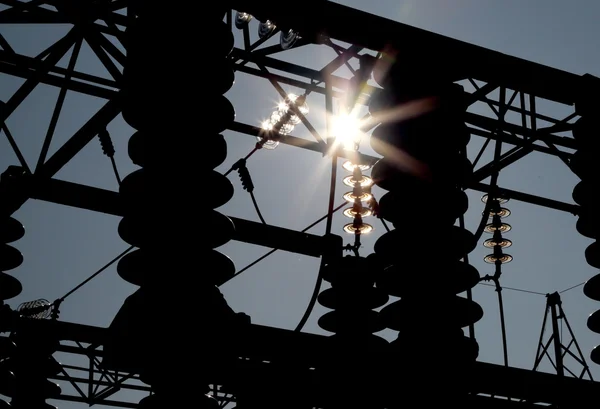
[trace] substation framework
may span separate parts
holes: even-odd
[[[483,183],[488,178],[534,151],[558,157],[569,166],[577,149],[581,147],[571,135],[576,120],[588,113],[593,96],[600,88],[596,78],[571,74],[445,37],[329,2],[308,1],[291,13],[276,1],[249,1],[233,0],[227,22],[234,31],[235,9],[301,32],[303,40],[296,47],[315,42],[334,49],[338,56],[319,71],[277,59],[278,53],[293,53],[295,47],[286,51],[279,45],[260,47],[269,37],[253,41],[244,29],[244,48],[234,48],[232,54],[235,72],[265,78],[285,97],[281,83],[324,96],[326,108],[349,87],[350,80],[333,74],[338,68],[355,60],[365,51],[380,52],[391,46],[403,50],[406,61],[422,57],[424,49],[429,53],[444,49],[443,68],[456,74],[456,79],[470,82],[475,89],[468,97],[469,107],[487,106],[497,117],[468,112],[465,119],[471,135],[502,143],[513,148],[474,170],[469,189],[550,208],[580,216],[582,212],[579,206]],[[27,199],[36,199],[118,216],[124,216],[124,207],[119,193],[55,179],[55,174],[122,112],[124,98],[122,88],[126,56],[111,40],[120,41],[126,50],[124,32],[129,23],[127,9],[137,4],[131,0],[82,1],[78,0],[31,1],[1,0],[6,8],[0,12],[0,27],[4,24],[73,24],[73,29],[39,56],[32,57],[16,54],[0,35],[0,73],[27,79],[16,93],[1,105],[0,122],[21,163],[21,173],[0,183],[3,217],[13,214]],[[51,332],[61,341],[58,352],[84,357],[89,360],[88,368],[63,365],[60,373],[50,378],[73,385],[78,394],[62,394],[58,399],[88,404],[135,408],[137,403],[110,399],[116,392],[124,390],[150,391],[149,387],[140,384],[138,373],[117,368],[106,368],[102,365],[107,329],[53,320],[42,320],[10,315],[1,330]],[[55,125],[66,91],[90,95],[107,101],[101,109],[50,157],[46,158],[52,132],[45,142],[37,168],[30,170],[4,122],[39,83],[60,87],[61,93],[53,121]],[[469,389],[473,404],[502,408],[539,404],[554,405],[566,399],[571,407],[592,407],[600,391],[596,382],[477,362],[474,367]],[[237,352],[240,372],[216,373],[212,383],[212,393],[222,404],[234,400],[225,385],[239,373],[269,377],[273,371],[302,379],[308,384],[315,381],[313,372],[326,352],[325,337],[252,324]],[[235,227],[234,240],[315,257],[322,257],[323,237],[232,217]],[[73,70],[74,62],[67,69],[56,66],[68,51],[85,41],[114,78],[108,79]],[[329,141],[321,137],[306,118],[301,119],[314,136],[314,141],[289,135],[281,137],[280,142],[325,155],[332,154]],[[254,138],[263,134],[259,127],[234,121],[228,129]],[[571,112],[560,119],[543,112],[541,100],[554,103]],[[317,388],[305,391],[317,408],[326,399],[327,390]],[[375,89],[369,86],[363,89],[358,101],[366,105]],[[350,153],[340,148],[335,151],[336,157],[345,158]],[[519,121],[507,121],[508,112],[518,115]],[[380,159],[363,155],[363,160],[373,164]],[[419,46],[407,49],[405,38]],[[390,393],[382,388],[373,394]],[[351,44],[348,49],[335,42]]]

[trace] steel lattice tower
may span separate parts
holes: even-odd
[[[600,389],[595,382],[508,367],[479,362],[473,326],[485,314],[470,292],[483,279],[499,280],[502,261],[499,198],[517,200],[577,215],[577,232],[597,240],[593,190],[599,173],[594,171],[593,117],[600,78],[572,74],[495,52],[326,1],[312,0],[291,14],[276,1],[223,1],[204,13],[201,25],[185,1],[179,6],[132,0],[66,0],[45,2],[6,0],[0,15],[1,24],[72,24],[67,34],[36,57],[17,54],[0,35],[0,73],[26,79],[16,93],[0,105],[0,124],[20,162],[2,172],[0,183],[0,330],[10,334],[0,338],[0,394],[10,397],[0,408],[42,408],[49,399],[123,407],[158,408],[173,404],[212,408],[234,403],[240,408],[292,406],[299,409],[359,406],[394,409],[412,401],[411,392],[424,388],[432,366],[438,366],[436,392],[429,403],[506,408],[546,404],[591,407]],[[60,321],[59,312],[61,301],[28,303],[15,310],[5,303],[21,293],[23,284],[13,272],[24,261],[18,244],[27,231],[13,215],[30,198],[110,214],[121,219],[116,234],[133,247],[119,257],[117,272],[124,280],[139,287],[124,303],[108,329]],[[226,175],[215,170],[229,158],[225,131],[247,135],[257,142],[255,151],[285,144],[332,158],[331,199],[326,213],[327,234],[320,236],[229,216],[218,210],[237,193]],[[307,316],[295,332],[252,324],[247,316],[232,310],[217,288],[240,271],[218,248],[231,240],[320,258],[318,280],[330,283],[332,288],[314,294],[312,301],[332,310],[318,320],[330,337],[300,332]],[[139,169],[120,179],[118,192],[57,180],[55,175],[98,135],[105,154],[115,163],[109,125],[119,114],[134,130],[128,141],[128,156]],[[499,187],[499,172],[532,152],[559,156],[581,180],[573,192],[574,205]],[[61,88],[59,99],[36,168],[30,170],[5,122],[39,83]],[[338,145],[328,135],[324,139],[311,123],[306,102],[309,93],[323,98],[329,122],[335,99],[369,110],[372,156]],[[237,121],[235,105],[225,96],[242,74],[269,80],[284,99],[263,128]],[[51,156],[48,151],[66,93],[73,91],[107,102]],[[354,245],[346,245],[332,228],[337,176],[337,160],[345,161],[349,223],[343,228],[354,235]],[[333,49],[338,55],[320,71],[276,58],[278,54],[314,44]],[[491,259],[497,274],[484,277],[467,260],[485,231],[494,232]],[[84,39],[113,78],[107,79],[77,71],[74,66]],[[468,189],[486,194],[484,217],[476,232],[464,228]],[[493,160],[477,167],[467,159],[466,146],[476,136],[497,144]],[[375,243],[374,254],[359,256],[361,233],[370,230],[369,215],[382,219],[387,230]],[[400,122],[379,120],[381,112],[426,101],[426,113]],[[89,359],[88,377],[52,357],[58,352]],[[254,151],[230,169],[239,173],[244,190],[252,194],[254,187],[246,161]],[[436,229],[445,240],[436,257],[445,261],[444,270],[430,255],[428,232]],[[535,103],[543,99],[573,110],[567,117],[554,118]],[[211,120],[199,124],[200,102],[181,98],[181,93],[202,95],[212,103],[207,113]],[[114,392],[127,389],[153,393],[139,401],[110,400]],[[187,235],[190,230],[213,232],[201,242],[170,244],[170,239]],[[416,160],[422,172],[412,173],[397,163],[398,151]],[[199,349],[191,319],[205,323],[204,347]],[[164,270],[184,272],[203,261],[193,282],[183,273],[165,279]],[[400,369],[397,378],[380,380],[372,376],[390,365]],[[193,187],[199,179],[212,195],[198,204]],[[453,57],[441,71],[431,50],[442,50]],[[360,62],[350,79],[334,74],[340,66]],[[586,296],[600,301],[596,277],[585,285]],[[584,251],[587,262],[597,268],[597,241]],[[470,109],[475,104],[489,105],[496,117],[474,114]],[[292,136],[295,125],[303,124],[315,140]],[[392,343],[374,334],[385,328],[400,332]],[[68,383],[89,387],[73,396],[60,387]],[[259,22],[259,38],[253,42],[248,24],[253,19]],[[205,39],[200,57],[190,52],[199,37]],[[587,321],[591,331],[600,332],[596,313]],[[66,69],[57,64],[72,48],[72,55]],[[303,90],[297,95],[286,94],[281,84]],[[507,112],[520,116],[520,124],[507,121]],[[401,42],[402,37],[418,39],[415,47]],[[242,37],[244,48],[236,48],[234,33]],[[198,57],[209,78],[198,74]],[[280,37],[279,43],[261,48],[268,40]],[[399,50],[408,65],[393,58]],[[468,82],[476,89],[469,93],[461,84]],[[376,186],[385,192],[378,198],[373,193]],[[443,310],[445,319],[429,320]],[[501,144],[513,146],[502,154]],[[156,44],[172,44],[157,51]],[[595,349],[591,361],[600,362]],[[186,223],[172,221],[175,214]]]

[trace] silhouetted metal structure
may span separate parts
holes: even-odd
[[[36,58],[17,54],[0,35],[0,72],[27,80],[0,108],[0,123],[21,163],[5,171],[0,182],[0,269],[7,272],[23,263],[21,253],[9,245],[24,236],[24,228],[11,215],[30,198],[121,216],[118,235],[137,249],[121,258],[117,269],[121,277],[141,288],[128,298],[108,330],[57,321],[59,302],[52,305],[52,320],[31,318],[49,306],[31,304],[35,311],[14,311],[2,303],[0,329],[12,335],[0,339],[0,393],[11,397],[11,405],[0,402],[0,407],[38,409],[50,398],[121,407],[159,408],[175,404],[211,408],[234,401],[239,408],[267,407],[324,408],[347,407],[395,408],[411,403],[419,391],[434,383],[436,392],[427,396],[428,403],[506,408],[569,402],[570,407],[592,407],[600,389],[595,382],[476,362],[479,347],[472,333],[462,333],[482,317],[482,308],[470,298],[470,290],[482,278],[467,261],[486,225],[472,233],[463,228],[462,217],[468,206],[464,189],[475,189],[496,198],[511,198],[579,215],[577,228],[585,237],[598,238],[593,191],[599,173],[593,171],[597,143],[589,138],[600,80],[588,75],[578,76],[431,33],[333,3],[310,0],[290,13],[287,6],[274,1],[224,1],[202,11],[202,19],[176,5],[131,0],[30,2],[5,0],[0,24],[70,23],[74,28]],[[214,170],[225,160],[228,151],[222,133],[226,129],[258,138],[265,148],[282,143],[328,155],[352,160],[353,202],[351,231],[360,232],[367,190],[360,190],[358,166],[372,167],[373,182],[387,192],[378,203],[369,202],[378,216],[396,226],[403,211],[412,217],[378,239],[373,256],[343,256],[343,242],[329,230],[324,237],[225,216],[215,210],[234,196],[230,181]],[[326,337],[250,324],[247,316],[231,311],[216,288],[236,273],[229,258],[214,250],[231,239],[321,258],[320,278],[333,284],[317,300],[331,311],[319,320],[319,326],[335,335]],[[381,111],[424,100],[432,102],[426,114],[403,122],[375,121],[371,144],[381,159],[338,148],[318,134],[301,110],[302,95],[288,103],[286,112],[276,114],[267,130],[235,121],[234,107],[223,95],[232,86],[235,72],[266,78],[282,93],[281,83],[323,95],[329,112],[334,99],[353,89],[355,102],[366,105],[374,119]],[[129,156],[141,169],[125,177],[115,192],[53,179],[55,174],[98,134],[107,157],[115,153],[105,127],[119,114],[136,130],[129,142]],[[559,156],[583,180],[573,192],[577,206],[496,186],[499,171],[534,151]],[[4,121],[39,83],[61,87],[60,95],[37,166],[31,171]],[[52,156],[46,156],[67,89],[107,100],[106,104]],[[319,71],[277,59],[273,54],[314,43],[333,48],[339,56]],[[168,284],[154,274],[162,268],[185,272],[199,258],[210,261],[190,287],[177,287],[177,303],[169,299]],[[473,135],[496,141],[495,160],[478,168],[466,159],[465,147]],[[84,39],[114,79],[106,79],[73,70]],[[440,256],[450,266],[441,272],[428,255],[427,236],[434,225],[448,240]],[[187,250],[169,248],[169,238],[183,236],[190,227],[218,232]],[[177,95],[182,90],[209,98],[211,121],[198,125],[195,109]],[[188,50],[196,38],[210,38],[201,51],[211,82],[202,79]],[[191,206],[188,186],[201,176],[212,195],[209,201]],[[1,272],[0,299],[9,300],[21,292],[21,284],[14,276]],[[537,109],[539,99],[574,108],[565,118],[555,118]],[[398,151],[417,159],[426,171],[417,178],[396,163]],[[88,357],[89,368],[59,364],[51,357],[55,351]],[[151,391],[155,392],[138,403],[110,400],[119,390]],[[356,58],[362,62],[356,78],[346,79],[332,73]],[[201,349],[187,322],[190,314],[208,329]],[[315,138],[314,142],[290,136],[292,122],[303,122]],[[392,344],[372,334],[385,327],[400,331]],[[260,39],[252,43],[247,23],[252,17],[260,21]],[[475,104],[486,104],[497,117],[488,117],[467,111]],[[586,250],[587,261],[597,268],[597,242]],[[251,181],[242,161],[237,166],[246,189],[251,192]],[[232,29],[243,30],[244,49],[234,47]],[[600,300],[595,278],[585,286],[586,295]],[[72,384],[78,395],[65,393],[49,379]],[[358,73],[373,73],[379,87],[367,86]],[[484,221],[499,214],[491,199],[487,201]],[[185,214],[187,226],[170,224],[172,213]],[[397,377],[375,378],[374,373],[394,367]],[[279,45],[259,47],[276,34],[283,33]],[[434,325],[427,320],[436,311],[444,311],[444,319]],[[68,68],[55,65],[73,47]],[[211,151],[200,164],[195,159],[196,151]],[[501,256],[495,243],[494,263],[499,270]],[[374,312],[388,302],[388,294],[402,299]],[[476,91],[467,93],[460,83],[470,82]],[[379,59],[367,56],[362,50],[382,53]],[[589,329],[600,331],[593,314]],[[191,131],[201,126],[203,135],[197,139]],[[515,146],[500,155],[501,143]],[[346,50],[333,41],[352,44]],[[154,48],[165,40],[171,47]],[[392,60],[401,52],[401,65]],[[427,282],[428,294],[419,290]],[[407,250],[400,258],[397,249]]]
[[[540,364],[546,356],[556,371],[557,375],[561,377],[568,373],[574,377],[582,379],[587,376],[591,380],[593,380],[589,367],[578,343],[562,306],[561,296],[557,291],[551,294],[547,294],[547,302],[534,365],[533,370],[537,370]],[[576,373],[565,364],[565,357],[570,358],[576,362],[581,368],[580,372]],[[547,327],[549,315],[550,319],[551,334],[545,341],[544,337]],[[567,336],[563,338],[563,322],[567,331]],[[552,352],[548,351],[552,345]],[[566,339],[569,342],[565,345]]]

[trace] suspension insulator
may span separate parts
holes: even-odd
[[[589,95],[593,95],[592,100],[582,100],[576,103],[576,110],[582,117],[574,124],[573,135],[576,145],[576,151],[569,164],[574,172],[581,180],[574,188],[572,196],[574,201],[580,205],[580,209],[576,226],[577,231],[584,236],[594,241],[585,249],[585,258],[588,264],[595,268],[600,268],[600,245],[598,240],[600,235],[600,217],[598,213],[600,206],[600,201],[597,196],[597,192],[600,187],[600,168],[596,157],[600,151],[600,143],[597,139],[599,127],[595,115],[599,106],[596,99],[597,93],[600,89],[600,79],[587,75],[585,79],[591,87],[586,87]],[[593,300],[600,301],[600,273],[587,281],[583,290],[585,295]],[[588,328],[592,331],[600,334],[600,309],[590,315],[587,322]],[[600,346],[596,346],[591,353],[591,360],[595,363],[600,365]],[[596,88],[595,93],[589,90]]]
[[[123,119],[136,130],[129,141],[128,153],[132,161],[141,168],[124,178],[119,191],[125,212],[117,230],[124,241],[139,248],[121,259],[117,267],[120,277],[141,288],[128,300],[110,326],[139,340],[145,348],[133,347],[136,342],[125,340],[132,350],[131,362],[138,362],[144,379],[158,392],[139,403],[146,409],[170,406],[179,398],[182,406],[216,407],[214,399],[199,393],[198,385],[207,386],[206,374],[218,363],[219,352],[203,352],[193,341],[197,325],[206,331],[204,344],[223,349],[229,344],[221,339],[229,334],[223,327],[232,325],[234,315],[216,287],[235,275],[235,267],[229,258],[215,249],[231,240],[235,227],[228,217],[215,210],[230,200],[235,192],[227,177],[213,170],[226,159],[227,145],[221,133],[235,120],[235,110],[224,95],[234,83],[234,71],[228,57],[234,46],[233,33],[223,20],[227,7],[205,13],[200,25],[193,11],[185,12],[188,3],[168,8],[149,2],[138,2],[135,12],[137,16],[126,31],[127,63],[124,69],[124,96]],[[204,368],[195,380],[196,385],[182,395],[180,386],[172,383],[169,374],[191,365]],[[157,44],[170,44],[157,50]],[[195,50],[201,47],[201,57]]]
[[[334,380],[326,386],[330,391],[329,395],[333,400],[327,404],[334,406],[355,406],[384,407],[384,402],[375,400],[371,393],[360,393],[361,390],[368,391],[372,390],[358,373],[369,373],[377,370],[378,365],[382,365],[385,358],[385,350],[389,342],[374,334],[386,328],[379,318],[379,313],[374,310],[386,304],[389,298],[384,291],[374,286],[379,269],[375,254],[368,257],[342,256],[343,241],[341,237],[336,235],[326,235],[324,239],[326,249],[321,275],[332,286],[319,294],[318,301],[324,307],[333,310],[321,316],[318,322],[320,328],[335,334],[329,337],[329,348],[326,354],[327,362],[323,362],[324,378]],[[348,356],[348,351],[352,351],[352,360]],[[373,379],[373,388],[378,380]],[[356,392],[347,393],[351,390]]]
[[[15,297],[22,292],[22,286],[19,280],[12,276],[5,273],[5,272],[19,267],[23,262],[23,256],[18,250],[9,244],[21,239],[24,235],[25,231],[23,226],[15,219],[10,217],[8,218],[0,219],[0,299],[3,303],[4,301]]]
[[[19,295],[22,291],[22,284],[17,278],[4,272],[19,267],[23,262],[23,256],[17,249],[9,244],[19,240],[24,236],[25,230],[22,224],[12,217],[0,219],[0,306],[4,305],[4,301],[11,299]],[[11,397],[14,392],[14,373],[3,363],[8,361],[15,351],[15,344],[8,338],[2,338],[0,341],[0,361],[5,360],[0,367],[0,394]],[[9,404],[0,399],[0,406]]]
[[[479,278],[478,270],[460,260],[476,247],[474,234],[454,224],[467,209],[468,200],[463,188],[472,174],[472,165],[464,154],[470,135],[465,123],[466,94],[461,87],[438,77],[427,77],[418,70],[405,68],[412,63],[403,60],[402,65],[389,63],[383,74],[376,66],[374,74],[382,89],[372,97],[368,108],[373,115],[386,112],[411,112],[408,117],[382,123],[372,132],[371,147],[384,157],[374,165],[371,174],[375,184],[388,192],[381,197],[379,204],[379,216],[393,224],[394,230],[384,234],[375,242],[374,250],[385,268],[376,285],[391,295],[402,298],[382,309],[381,317],[387,327],[401,332],[394,343],[407,385],[418,387],[419,379],[426,379],[430,364],[449,372],[439,375],[449,380],[443,394],[459,393],[461,387],[451,380],[460,378],[460,372],[476,360],[478,348],[476,342],[465,336],[462,329],[482,319],[483,311],[479,305],[457,295],[477,285]],[[393,61],[385,58],[380,61]]]
[[[108,131],[106,130],[102,130],[98,135],[102,150],[105,155],[110,158],[114,157],[115,151],[114,145],[112,141],[112,139]]]
[[[56,376],[61,370],[61,366],[52,356],[58,347],[58,341],[47,334],[35,331],[20,330],[5,340],[12,351],[9,357],[2,362],[2,367],[13,375],[9,385],[4,385],[0,389],[0,393],[12,397],[10,407],[14,409],[57,409],[45,401],[58,398],[62,390],[59,385],[47,379]]]
[[[331,284],[331,288],[327,289],[320,293],[318,300],[321,305],[332,310],[321,317],[318,324],[322,329],[334,333],[336,338],[345,338],[364,337],[372,339],[377,342],[383,338],[370,335],[385,329],[378,317],[378,313],[374,310],[386,304],[389,296],[381,289],[374,287],[376,275],[374,263],[369,262],[369,258],[348,256],[342,258],[337,265],[325,266],[323,274],[323,279]]]

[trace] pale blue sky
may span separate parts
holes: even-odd
[[[344,1],[340,3],[452,37],[578,74],[590,73],[600,77],[600,56],[598,50],[600,3],[594,1],[510,0],[501,2],[488,0],[421,0],[383,1]],[[37,201],[29,201],[15,215],[27,227],[27,235],[15,245],[24,253],[25,263],[13,272],[24,284],[24,293],[8,303],[16,307],[20,302],[40,298],[55,300],[127,247],[117,235],[118,218]],[[563,290],[586,280],[596,272],[584,263],[584,250],[590,241],[577,234],[573,215],[512,201],[507,205],[513,212],[508,221],[514,229],[505,236],[514,241],[510,253],[516,259],[504,268],[503,285],[545,293]],[[317,154],[282,145],[274,151],[260,151],[247,162],[256,187],[255,194],[267,222],[299,231],[326,213],[330,162]],[[310,296],[317,272],[318,260],[279,251],[222,288],[232,308],[248,313],[255,323],[292,329],[299,322]],[[501,186],[572,203],[571,192],[578,180],[558,158],[532,154],[503,171],[498,181]],[[61,320],[107,327],[124,299],[136,289],[119,278],[113,267],[63,302]],[[504,296],[511,366],[532,368],[545,306],[544,296],[506,290]],[[34,167],[58,91],[48,86],[42,86],[6,121],[30,164]],[[235,85],[228,95],[237,109],[237,120],[255,125],[269,115],[279,95],[267,81],[238,72]],[[96,139],[56,176],[61,179],[114,190],[118,188],[108,159],[103,155]],[[485,317],[475,326],[483,361],[502,363],[502,353],[496,296],[492,288],[480,286],[474,290],[474,298],[484,307]],[[0,31],[20,54],[34,55],[67,31],[65,27],[19,26],[0,26]],[[69,92],[50,153],[52,153],[102,105],[103,101]],[[585,325],[588,314],[600,306],[584,297],[580,287],[563,294],[563,306],[586,356],[600,340]],[[336,55],[324,46],[312,46],[276,56],[320,70]],[[115,156],[122,176],[135,170],[126,154],[126,142],[133,131],[119,117],[109,127],[117,151]],[[233,216],[257,220],[249,195],[243,191],[235,174],[230,175],[237,194],[221,211]],[[232,242],[221,249],[241,268],[269,249]],[[222,171],[249,152],[255,143],[252,137],[228,132],[229,154]],[[312,94],[308,100],[311,111],[307,118],[324,134],[323,98]],[[88,47],[84,45],[77,69],[108,77]],[[483,206],[478,192],[472,192],[467,228],[475,231]],[[7,100],[23,81],[0,74],[0,99]],[[0,135],[0,171],[17,162],[4,136]],[[481,259],[487,253],[481,245],[469,256],[482,275],[493,272]],[[325,310],[317,306],[304,330],[323,334],[315,323]],[[364,240],[366,256],[384,227],[375,221],[375,233]],[[541,103],[544,113],[565,116],[562,107]],[[342,227],[346,220],[341,213],[334,218],[334,231],[342,235]],[[473,158],[484,139],[473,136],[469,154]],[[298,126],[292,135],[311,138],[305,127]],[[310,231],[316,234],[324,233],[324,223]],[[198,116],[210,119],[210,113],[199,109]],[[600,377],[600,370],[591,363],[593,375]],[[62,408],[84,407],[60,402]],[[368,152],[368,139],[360,145]],[[341,187],[335,203],[341,203]]]

